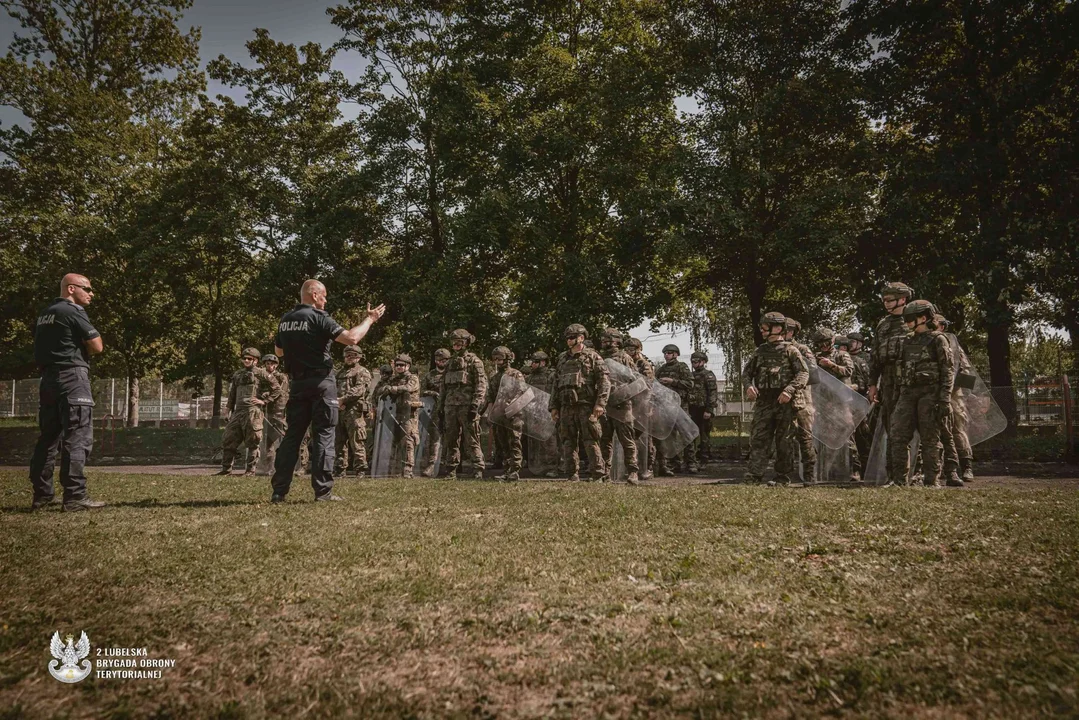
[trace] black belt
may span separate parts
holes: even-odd
[[[329,376],[332,370],[328,368],[319,368],[317,369],[311,369],[303,370],[290,374],[290,379],[294,381],[303,380],[316,377],[324,378]]]

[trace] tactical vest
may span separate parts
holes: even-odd
[[[603,362],[597,355],[583,351],[575,355],[567,354],[565,360],[559,364],[556,390],[559,394],[559,399],[563,406],[575,404],[592,404],[595,400],[595,389],[590,382],[590,377],[596,366],[596,362]]]
[[[907,387],[914,387],[933,386],[939,384],[942,379],[940,375],[939,360],[933,347],[934,339],[941,334],[937,332],[927,332],[920,334],[916,334],[905,341],[900,352],[901,358],[899,364],[899,379],[902,386]]]
[[[707,376],[710,371],[703,369],[693,373],[694,379],[694,385],[689,394],[688,401],[690,406],[697,407],[703,407],[707,405],[707,388],[708,378]]]
[[[877,356],[877,362],[884,366],[894,365],[900,361],[903,350],[903,341],[912,335],[901,316],[887,315],[877,326],[877,345],[875,349]]]
[[[252,406],[252,400],[257,398],[258,393],[259,379],[253,368],[250,370],[245,369],[236,372],[233,376],[232,382],[236,389],[236,407],[248,407]]]
[[[473,384],[470,380],[468,371],[469,361],[471,353],[467,352],[460,355],[452,356],[447,364],[444,379],[445,384],[448,389],[464,386],[472,386]]]
[[[753,385],[759,390],[775,390],[779,391],[787,387],[794,378],[792,374],[787,349],[789,345],[785,340],[775,344],[766,342],[757,348],[757,365]]]

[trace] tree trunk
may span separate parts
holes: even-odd
[[[127,406],[127,427],[139,427],[139,404],[140,383],[139,379],[134,372],[129,371],[127,378],[128,393]]]
[[[223,391],[223,374],[220,367],[215,367],[214,395],[212,415],[210,426],[215,429],[219,428],[221,424],[221,402]]]
[[[1008,420],[1009,425],[1007,432],[1014,433],[1018,420],[1016,400],[1010,363],[1010,333],[1013,323],[1011,311],[1003,300],[996,297],[985,301],[985,308],[987,332],[987,348],[990,370],[989,382],[994,398]]]
[[[766,282],[758,278],[751,278],[747,285],[747,297],[749,304],[751,319],[753,326],[753,335],[756,345],[760,345],[765,341],[763,336],[760,331],[760,325],[763,312],[763,303],[767,290]]]

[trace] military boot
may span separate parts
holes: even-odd
[[[965,483],[959,476],[955,470],[950,470],[947,474],[946,486],[951,487],[963,487]]]
[[[966,482],[974,480],[974,475],[972,467],[972,460],[969,458],[960,460],[961,475],[961,479]]]
[[[630,471],[627,476],[626,479],[627,484],[632,485],[639,485],[640,483],[639,477],[637,471]]]

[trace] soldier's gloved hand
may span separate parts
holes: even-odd
[[[746,395],[749,400],[755,400],[758,396],[758,390],[753,386],[749,386],[746,391]]]
[[[591,419],[598,419],[605,414],[605,409],[601,407],[594,407],[591,413]]]
[[[556,425],[559,421],[560,417],[560,412],[556,409],[550,411],[552,420]]]
[[[870,402],[874,403],[878,402],[878,393],[876,385],[870,385],[867,391],[867,396]]]
[[[674,382],[672,378],[665,377],[659,379],[659,383],[666,385],[670,385]]]
[[[951,412],[951,403],[947,401],[941,401],[937,403],[936,409],[938,421],[948,418]]]
[[[266,404],[264,400],[257,398],[253,398],[252,400],[252,404],[258,406],[263,406]]]
[[[778,402],[781,404],[786,404],[790,402],[793,397],[785,391],[779,395]]]
[[[712,416],[712,414],[711,413],[706,411],[706,412],[703,413],[703,418],[706,419],[706,420],[711,418]]]

